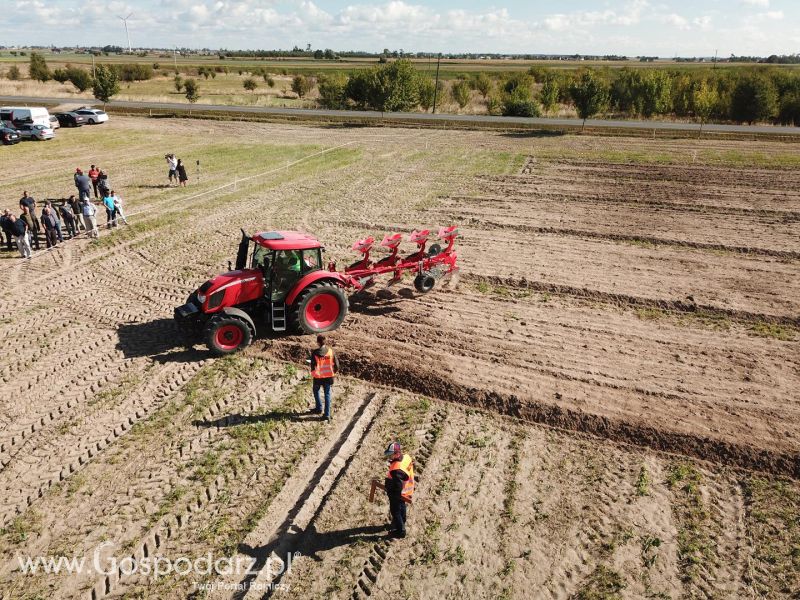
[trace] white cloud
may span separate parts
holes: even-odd
[[[686,30],[690,29],[689,21],[684,17],[680,15],[672,13],[663,17],[663,22],[677,28],[682,30]]]
[[[776,11],[769,11],[756,15],[758,19],[769,20],[782,20],[784,17],[784,13],[780,9]]]
[[[745,5],[768,8],[771,0],[741,0],[741,4]]]
[[[709,30],[711,26],[712,21],[712,17],[708,15],[704,15],[706,16],[697,17],[692,20],[692,24],[696,27],[702,30]]]

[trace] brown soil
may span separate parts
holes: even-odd
[[[62,133],[87,152],[77,162],[107,161],[135,225],[109,235],[99,246],[78,239],[26,262],[3,252],[4,281],[0,301],[0,497],[0,598],[187,597],[197,581],[184,577],[21,575],[15,555],[84,555],[108,539],[118,556],[238,554],[263,560],[250,582],[265,582],[263,559],[279,549],[302,552],[295,571],[281,579],[293,597],[531,597],[568,597],[622,581],[626,596],[788,596],[799,587],[796,567],[798,488],[800,349],[798,338],[798,177],[795,171],[688,164],[616,164],[570,158],[529,160],[539,152],[598,152],[596,140],[581,137],[533,138],[471,132],[317,128],[298,126],[116,119],[101,127]],[[243,355],[221,361],[178,346],[170,313],[206,276],[226,269],[239,229],[298,228],[317,234],[340,265],[352,261],[351,242],[364,236],[461,220],[460,277],[424,296],[409,288],[375,289],[351,298],[351,315],[333,339],[348,377],[337,385],[336,419],[331,427],[302,415],[310,400],[301,365],[311,340],[293,336],[259,340]],[[369,479],[382,476],[381,449],[397,435],[415,456],[423,476],[406,542],[383,542],[385,506],[366,502]],[[8,155],[10,177],[0,185],[7,199],[26,187],[38,198],[68,195],[76,145],[55,144],[34,157],[32,144]],[[178,146],[189,159],[221,142],[252,146],[252,154],[205,166],[202,178],[186,190],[164,189],[163,153]],[[214,192],[231,180],[286,165],[283,156],[265,164],[259,148],[299,145],[298,156],[347,144],[347,158],[310,163]],[[726,150],[783,155],[781,143],[658,141],[658,153],[678,157]],[[654,141],[618,139],[602,143],[647,153]],[[642,468],[649,483],[641,494]]]

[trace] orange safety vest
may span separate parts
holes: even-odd
[[[325,356],[322,357],[316,356],[316,367],[312,372],[312,376],[314,379],[329,378],[334,376],[334,359],[333,350],[329,348]]]
[[[407,478],[404,482],[403,488],[400,495],[406,500],[411,501],[415,486],[413,461],[409,455],[405,454],[398,460],[394,460],[389,464],[387,478],[391,478],[392,471],[399,470],[406,474]]]

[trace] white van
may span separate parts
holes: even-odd
[[[50,115],[47,109],[43,107],[0,107],[0,121],[8,121],[14,124],[41,124],[50,127]]]

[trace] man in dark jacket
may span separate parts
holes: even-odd
[[[45,206],[42,212],[42,216],[41,221],[44,226],[47,249],[56,246],[58,242],[57,231],[57,220],[54,211],[49,206]]]
[[[331,422],[331,391],[335,374],[339,372],[338,356],[334,354],[333,350],[326,345],[326,337],[322,335],[317,335],[317,348],[311,353],[310,364],[313,381],[313,393],[315,401],[315,407],[311,412],[317,414],[323,414],[323,418]],[[325,403],[323,412],[320,396],[320,387],[324,390]]]
[[[71,239],[75,237],[77,233],[76,226],[77,228],[76,217],[69,200],[59,207],[59,209],[64,225],[69,233]]]
[[[88,200],[91,196],[92,185],[90,179],[87,175],[83,174],[82,170],[78,167],[74,176],[74,181],[81,200],[86,199]]]
[[[2,215],[0,217],[0,226],[2,230],[5,235],[6,243],[7,250],[12,251],[14,247],[13,243],[12,243],[14,235],[13,230],[13,223],[10,218],[10,213],[8,210],[4,210]]]
[[[30,259],[32,255],[29,238],[28,225],[23,219],[18,219],[11,214],[9,214],[9,221],[11,225],[12,232],[19,250],[21,257]]]
[[[38,251],[39,245],[38,234],[41,230],[41,225],[36,212],[37,204],[34,198],[29,195],[25,190],[19,204],[24,213],[26,208],[30,219],[26,218],[25,219],[29,227],[29,233],[32,243]],[[23,218],[22,214],[20,218]]]
[[[24,206],[18,220],[22,220],[26,223],[27,229],[27,233],[33,246],[36,250],[40,250],[40,245],[36,231],[37,227],[40,228],[39,220],[35,218],[35,216],[30,213],[28,207]]]

